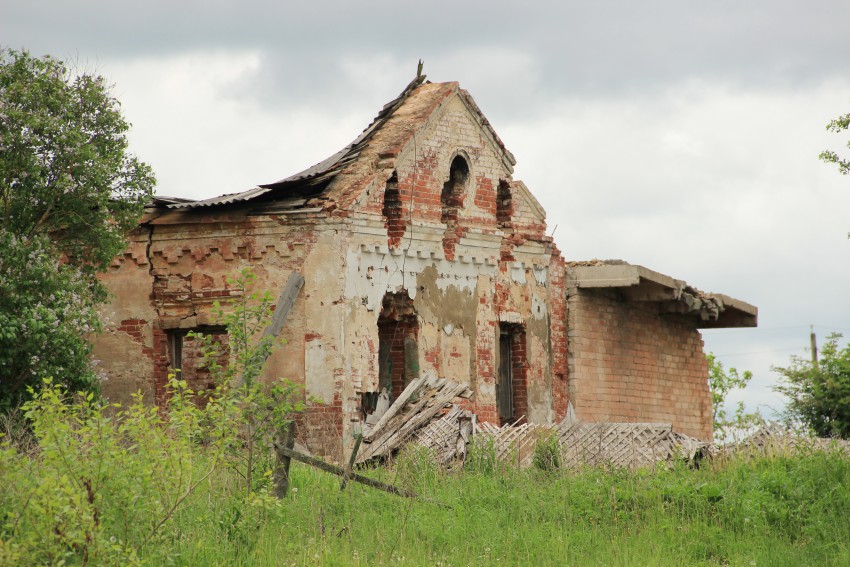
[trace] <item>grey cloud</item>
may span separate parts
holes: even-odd
[[[21,2],[5,7],[0,35],[6,45],[66,56],[78,53],[85,57],[158,55],[200,49],[261,49],[265,55],[264,78],[256,83],[269,101],[295,100],[326,91],[336,82],[335,65],[342,56],[368,58],[387,52],[412,66],[418,57],[440,59],[473,46],[487,45],[531,53],[542,69],[538,85],[513,84],[514,89],[532,89],[541,94],[620,95],[692,76],[741,84],[770,83],[789,85],[848,72],[846,22],[850,20],[850,3],[836,0],[718,1],[697,3],[663,0],[635,3],[613,2],[548,2],[531,4],[516,2],[436,2],[426,9],[389,1],[320,3],[316,2],[167,2],[163,0],[128,4],[102,0],[81,5],[64,2]]]

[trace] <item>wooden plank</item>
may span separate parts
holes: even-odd
[[[416,416],[420,409],[426,405],[431,400],[432,392],[425,392],[412,408],[402,414],[398,414],[399,419],[397,421],[402,423],[401,428],[390,427],[388,423],[380,433],[382,434],[374,439],[361,458],[362,463],[373,457],[384,455],[393,450],[397,443],[393,444],[393,439],[398,437],[399,433],[405,426],[410,424],[412,418],[404,416]]]
[[[270,325],[264,330],[264,336],[278,336],[293,305],[304,284],[304,279],[302,275],[296,272],[290,274],[282,290],[279,298]]]
[[[344,490],[349,479],[354,465],[356,461],[357,454],[363,438],[362,433],[358,432],[355,436],[355,443],[348,463],[344,471],[343,479],[341,480],[340,491]]]
[[[294,450],[283,447],[278,448],[281,454],[329,473],[339,476],[345,476],[344,469],[309,456],[301,454]],[[410,498],[415,498],[419,496],[416,493],[400,488],[351,472],[348,479],[398,496]]]
[[[409,384],[381,418],[370,430],[368,434],[364,435],[363,440],[367,443],[371,443],[375,437],[387,423],[391,419],[401,410],[404,405],[427,379],[427,377],[422,376]]]
[[[432,420],[434,416],[451,402],[457,394],[467,390],[466,385],[449,382],[443,379],[438,379],[432,382],[434,386],[427,389],[421,396],[420,400],[410,408],[403,412],[398,414],[398,419],[386,425],[385,430],[376,437],[361,457],[360,461],[364,462],[372,458],[387,455],[403,443],[423,425]],[[398,428],[393,427],[399,424]]]

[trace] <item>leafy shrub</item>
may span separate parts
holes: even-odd
[[[95,399],[93,394],[72,394],[63,386],[47,379],[41,389],[32,393],[32,398],[23,408],[37,443],[37,454],[28,456],[18,453],[8,441],[0,448],[0,477],[13,496],[3,502],[5,513],[0,526],[0,545],[3,554],[25,564],[61,564],[66,562],[135,564],[142,549],[161,538],[172,517],[185,503],[195,489],[219,467],[223,448],[230,434],[226,420],[212,419],[217,425],[211,443],[202,449],[194,441],[203,412],[221,415],[222,407],[213,401],[202,410],[190,401],[191,391],[185,389],[185,384],[172,379],[169,405],[163,411],[145,404],[139,394],[131,406],[108,405]]]

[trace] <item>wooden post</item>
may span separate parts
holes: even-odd
[[[288,315],[298,295],[304,284],[304,278],[299,273],[295,272],[290,275],[285,284],[278,299],[271,323],[264,331],[264,336],[270,336],[277,337],[282,329]]]
[[[469,412],[466,412],[458,417],[458,424],[459,426],[458,437],[456,441],[456,455],[462,464],[464,464],[467,456],[468,448],[473,432],[473,426],[472,417]]]
[[[283,498],[287,496],[289,485],[289,473],[291,457],[282,450],[285,449],[291,451],[294,447],[296,425],[294,419],[285,428],[281,428],[277,434],[277,441],[274,445],[275,449],[276,465],[273,473],[274,489],[274,495],[278,498]]]
[[[809,328],[811,328],[810,336],[811,352],[813,368],[818,371],[818,357],[817,342],[816,335],[814,331],[813,325]]]
[[[344,471],[344,472],[340,487],[340,491],[344,490],[350,477],[354,465],[356,461],[357,454],[363,438],[362,432],[360,432],[359,429],[354,433],[355,443],[348,463]]]

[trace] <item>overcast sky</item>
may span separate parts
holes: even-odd
[[[724,293],[759,306],[759,328],[704,332],[706,345],[724,364],[754,371],[755,379],[740,399],[769,413],[782,407],[782,398],[770,391],[777,378],[770,365],[787,365],[790,355],[808,356],[809,325],[814,325],[821,343],[831,331],[850,334],[850,214],[850,179],[816,158],[822,148],[840,150],[848,138],[825,132],[827,121],[850,111],[850,1],[747,0],[613,2],[604,0],[545,2],[358,2],[202,1],[30,0],[0,0],[0,44],[74,61],[79,68],[97,71],[111,80],[132,124],[132,149],[156,170],[159,194],[200,198],[239,191],[288,176],[330,155],[356,137],[386,101],[393,99],[414,75],[420,57],[430,81],[457,81],[471,93],[518,161],[514,178],[524,180],[548,212],[549,228],[567,259],[620,258],[672,276],[705,290]]]

